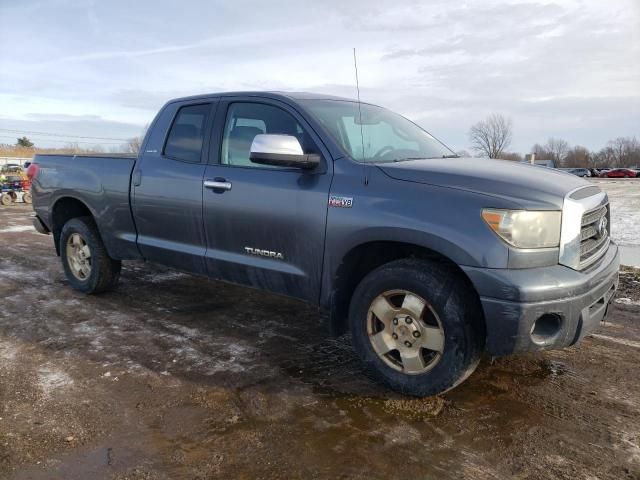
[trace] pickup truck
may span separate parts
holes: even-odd
[[[51,233],[70,286],[88,294],[108,291],[116,285],[123,260],[142,259],[213,279],[247,286],[307,301],[323,310],[333,336],[350,332],[355,351],[374,376],[394,390],[419,397],[453,389],[473,372],[483,354],[494,356],[561,348],[573,345],[601,324],[618,285],[619,251],[610,237],[610,211],[607,195],[595,185],[568,173],[507,161],[459,157],[420,127],[403,117],[379,106],[335,97],[298,93],[239,92],[188,97],[169,101],[151,123],[138,156],[37,155],[28,171],[33,180],[34,225],[40,233]]]

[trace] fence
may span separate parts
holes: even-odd
[[[0,167],[7,164],[18,164],[22,166],[26,161],[30,161],[33,159],[29,157],[0,157]]]

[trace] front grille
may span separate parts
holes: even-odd
[[[606,203],[584,213],[582,217],[580,237],[580,269],[585,268],[597,261],[606,251],[609,245],[610,240],[609,235],[610,216],[609,211],[609,204]]]

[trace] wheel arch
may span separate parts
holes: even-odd
[[[88,206],[82,201],[77,198],[70,196],[63,196],[54,202],[51,212],[51,231],[53,235],[57,255],[60,256],[60,248],[59,244],[60,236],[63,227],[67,222],[73,218],[84,217],[90,217],[95,220],[95,216]]]
[[[411,258],[433,261],[448,265],[465,284],[477,302],[479,317],[483,329],[485,324],[484,314],[477,291],[469,278],[459,265],[445,255],[431,248],[413,243],[386,240],[362,243],[350,249],[344,256],[333,277],[328,307],[329,311],[329,327],[332,335],[338,336],[348,331],[348,316],[349,306],[353,293],[360,282],[368,273],[383,265],[396,260]]]

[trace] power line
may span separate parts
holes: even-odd
[[[122,141],[127,141],[130,139],[107,137],[80,136],[78,135],[68,135],[56,133],[41,132],[21,130],[16,130],[0,128],[0,131],[22,134],[59,137],[81,138],[88,139],[113,140]]]
[[[86,141],[64,140],[60,140],[48,139],[42,141],[47,142],[58,142],[68,144],[72,144],[77,143],[81,144],[100,145],[122,145],[122,142],[112,142]],[[10,136],[0,135],[0,138],[11,139],[15,141],[17,138]],[[80,138],[88,138],[86,137],[77,137]]]

